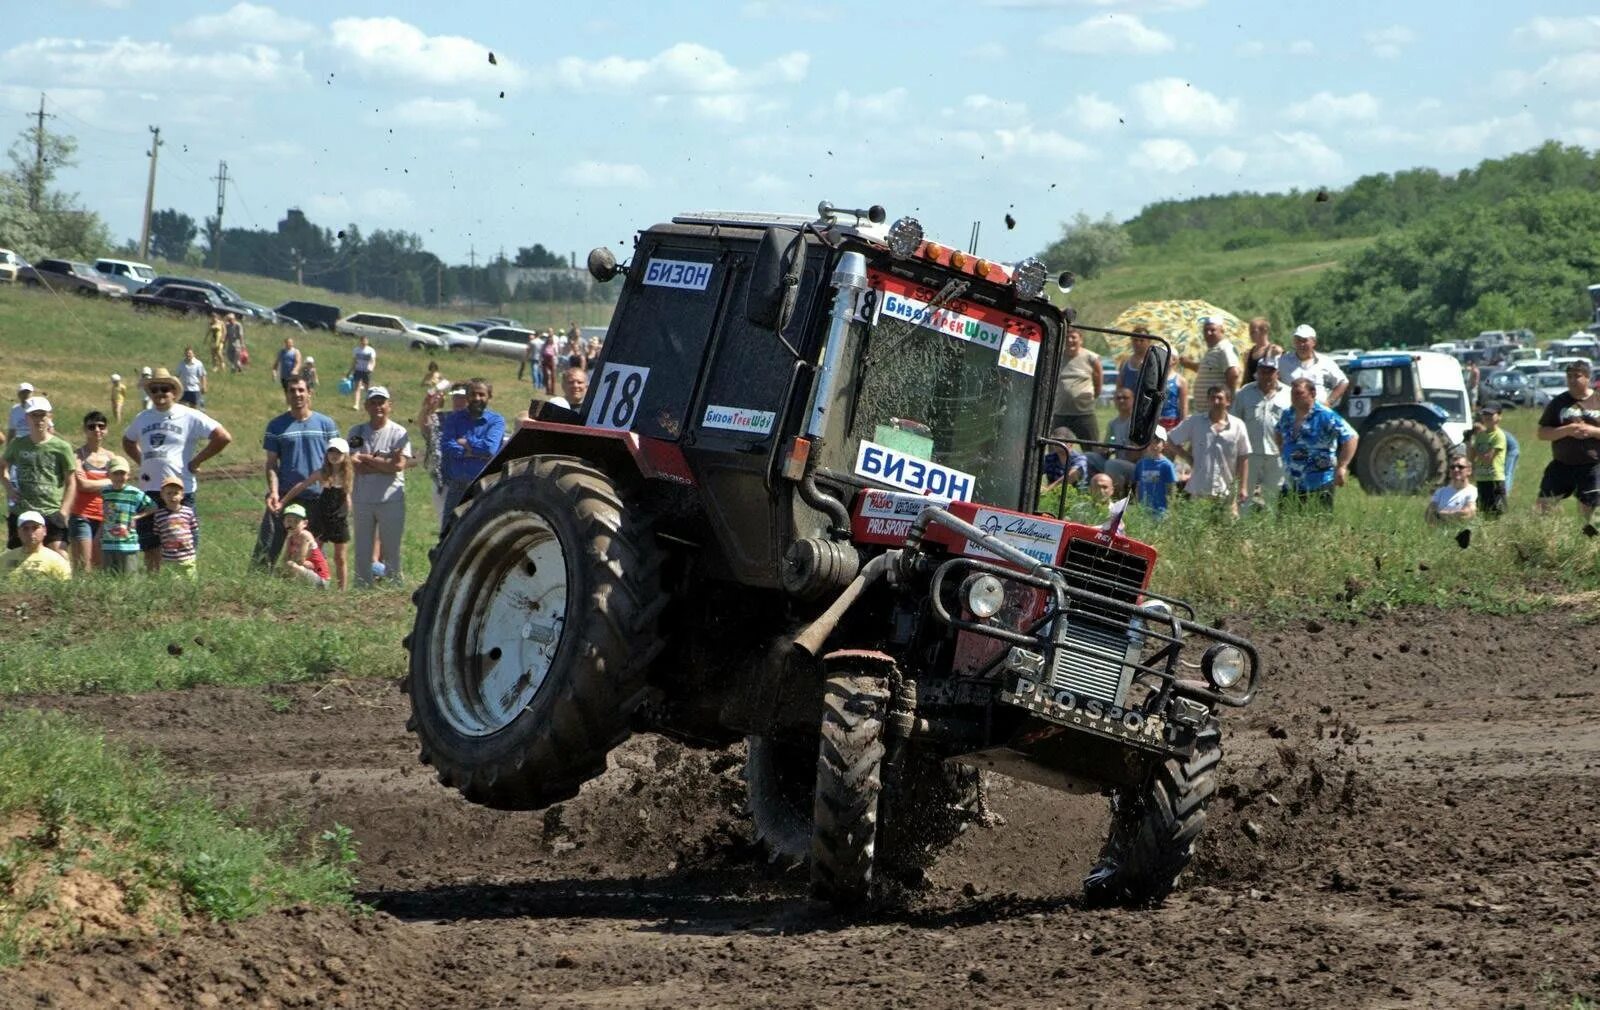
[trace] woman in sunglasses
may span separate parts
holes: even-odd
[[[103,445],[109,420],[101,411],[90,411],[83,419],[85,443],[74,451],[80,464],[73,479],[77,482],[77,491],[69,512],[70,557],[75,571],[86,572],[99,569],[101,564],[100,531],[103,518],[101,491],[111,486],[107,469],[114,453]]]
[[[1434,493],[1427,507],[1426,520],[1430,525],[1465,525],[1476,516],[1478,493],[1477,487],[1471,482],[1472,465],[1465,456],[1453,456],[1448,465],[1449,482]]]

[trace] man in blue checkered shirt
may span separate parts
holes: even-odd
[[[1317,385],[1311,379],[1301,378],[1291,383],[1290,394],[1292,409],[1283,413],[1278,422],[1276,430],[1285,472],[1285,496],[1304,505],[1315,503],[1325,509],[1332,509],[1335,489],[1345,484],[1349,466],[1357,450],[1358,436],[1344,418],[1317,400]]]

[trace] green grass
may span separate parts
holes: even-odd
[[[1137,301],[1203,298],[1243,319],[1263,314],[1273,321],[1273,332],[1281,344],[1295,323],[1308,321],[1292,319],[1291,305],[1294,295],[1314,284],[1322,273],[1366,246],[1372,239],[1353,239],[1292,241],[1237,250],[1172,251],[1161,247],[1135,247],[1128,259],[1093,280],[1081,281],[1069,295],[1056,298],[1079,309],[1079,320],[1091,325],[1107,325],[1121,312]],[[1104,348],[1104,343],[1090,334],[1089,345]],[[1337,348],[1337,335],[1330,335],[1326,348]]]
[[[84,903],[104,929],[171,929],[190,916],[229,921],[275,908],[309,903],[351,906],[356,855],[347,829],[326,832],[310,854],[295,854],[290,831],[265,832],[245,827],[237,817],[217,811],[203,796],[174,783],[154,757],[133,755],[58,715],[26,711],[0,714],[0,966],[81,935],[90,918],[77,904]]]

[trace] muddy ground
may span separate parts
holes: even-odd
[[[1261,644],[1271,677],[1258,704],[1225,722],[1225,784],[1186,886],[1156,911],[1084,911],[1074,899],[1104,829],[1104,802],[995,779],[993,800],[1006,825],[966,833],[932,870],[928,888],[865,916],[845,919],[807,905],[799,878],[762,867],[750,845],[736,755],[693,751],[641,737],[616,752],[611,770],[575,800],[549,813],[504,814],[471,807],[437,785],[403,729],[407,705],[386,681],[351,682],[279,691],[202,690],[149,696],[23,699],[102,722],[116,739],[159,749],[175,766],[263,816],[299,815],[313,832],[336,821],[353,827],[362,847],[362,894],[374,915],[298,909],[166,938],[92,941],[0,976],[0,1006],[345,1006],[352,1007],[799,1006],[1143,1005],[1228,1006],[1565,1006],[1600,992],[1600,678],[1600,634],[1585,611],[1505,618],[1429,611],[1350,625],[1315,621],[1246,630]]]

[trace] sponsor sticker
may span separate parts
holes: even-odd
[[[855,473],[898,488],[946,501],[971,499],[975,489],[975,479],[973,475],[901,453],[890,447],[863,439],[859,445],[854,467]]]
[[[652,259],[647,266],[643,281],[644,285],[699,291],[705,290],[710,280],[713,264],[700,262],[659,259]]]
[[[880,315],[913,323],[938,332],[994,349],[1000,349],[1007,332],[1003,327],[945,306],[930,308],[926,302],[901,293],[886,291],[883,295]]]
[[[870,536],[890,537],[896,539],[903,539],[908,536],[912,525],[912,520],[906,519],[868,518],[866,522],[866,534]]]
[[[750,410],[734,407],[715,405],[707,405],[702,421],[702,427],[766,435],[772,432],[776,417],[775,412]]]
[[[1065,524],[1051,519],[981,508],[975,513],[973,524],[983,531],[1037,560],[1047,564],[1055,564]],[[973,541],[967,541],[965,552],[968,556],[984,558],[998,557]]]
[[[1012,333],[1005,336],[998,355],[998,363],[1001,367],[1030,376],[1036,374],[1041,340],[1020,334]]]
[[[926,496],[874,490],[868,490],[864,496],[860,510],[860,515],[867,518],[913,519],[919,515],[924,507],[934,503]]]

